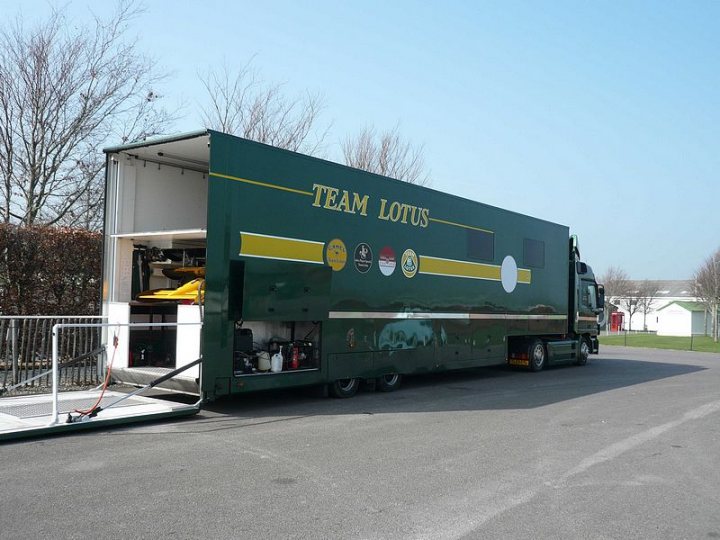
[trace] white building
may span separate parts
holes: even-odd
[[[684,336],[709,334],[711,330],[711,320],[710,313],[706,311],[705,305],[699,302],[687,301],[675,301],[658,310],[658,319],[657,334],[668,336]]]
[[[696,302],[697,298],[692,295],[692,280],[651,280],[657,288],[653,296],[646,314],[639,309],[633,313],[632,321],[629,320],[629,311],[623,307],[627,304],[614,296],[608,300],[625,314],[624,330],[631,329],[635,331],[659,331],[660,311],[673,302]],[[629,284],[629,290],[633,299],[637,300],[636,295],[642,288],[642,281],[632,280]],[[671,334],[675,335],[690,335],[688,334]]]

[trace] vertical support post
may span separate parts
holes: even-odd
[[[97,380],[93,381],[93,384],[99,383],[104,380],[106,361],[106,348],[103,348],[101,352],[96,357],[96,376]],[[104,332],[106,332],[106,328],[93,328],[92,331],[94,332],[92,340],[93,346],[98,346],[102,343]],[[96,337],[98,341],[94,341]]]
[[[52,410],[52,418],[49,427],[58,424],[58,417],[59,413],[58,408],[58,344],[59,340],[58,338],[59,330],[62,325],[60,324],[55,324],[52,329]]]
[[[17,319],[13,318],[10,322],[11,342],[11,354],[12,376],[12,384],[18,384],[18,364],[17,341]]]

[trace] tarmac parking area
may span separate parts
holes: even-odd
[[[0,515],[0,537],[109,538],[574,538],[720,538],[720,355],[603,346],[586,367],[562,367],[535,373],[497,368],[407,378],[399,391],[389,394],[364,392],[349,400],[322,398],[304,391],[265,393],[220,401],[188,419],[7,443],[0,446],[5,494]]]

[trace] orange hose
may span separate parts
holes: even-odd
[[[116,334],[113,337],[113,352],[110,363],[108,364],[108,368],[100,396],[94,404],[88,409],[83,410],[75,409],[74,412],[79,413],[81,417],[92,413],[98,406],[102,400],[105,392],[109,383],[113,364],[118,345],[118,338]]]

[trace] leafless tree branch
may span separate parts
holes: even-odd
[[[643,280],[639,285],[638,298],[637,303],[638,311],[643,314],[643,330],[647,330],[647,315],[655,306],[657,302],[657,296],[658,286],[657,282],[649,280]]]
[[[712,331],[713,341],[718,342],[720,330],[718,327],[718,310],[720,307],[720,247],[712,255],[708,257],[700,267],[695,271],[693,282],[693,294],[703,302],[710,314],[712,323]]]
[[[622,298],[627,298],[630,287],[630,281],[627,273],[619,267],[611,266],[607,270],[600,278],[600,282],[604,285],[607,299],[605,319],[608,325],[610,320],[609,313],[611,309],[611,304],[618,307],[625,309],[627,302],[623,302]]]
[[[427,185],[431,182],[425,166],[422,146],[417,147],[403,140],[397,126],[391,130],[378,134],[374,128],[365,128],[356,136],[347,138],[342,142],[342,147],[345,163],[350,166],[418,185]]]
[[[0,187],[3,197],[0,218],[1,222],[18,222],[23,225],[44,224],[83,225],[93,229],[101,225],[103,159],[99,149],[111,140],[127,142],[157,134],[174,119],[160,107],[156,86],[166,77],[158,73],[155,63],[137,52],[136,42],[124,40],[130,24],[140,11],[133,2],[121,4],[108,20],[95,19],[93,27],[69,30],[62,11],[54,10],[47,20],[31,28],[26,27],[20,17],[0,32]]]
[[[305,96],[292,99],[285,95],[281,84],[264,84],[252,66],[252,61],[234,71],[226,65],[218,69],[212,69],[199,76],[209,100],[208,104],[201,108],[201,117],[206,127],[285,149],[313,155],[319,152],[330,127],[318,131],[318,123],[324,104],[322,96],[309,93]]]

